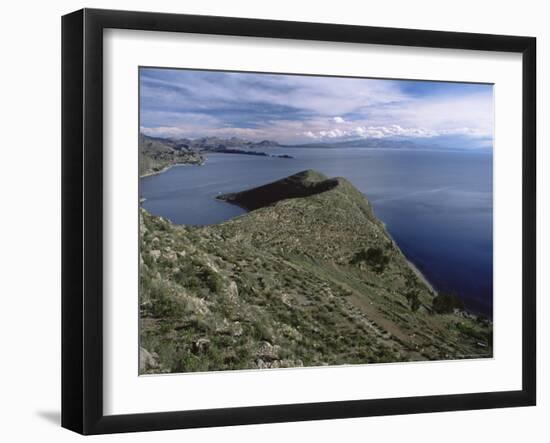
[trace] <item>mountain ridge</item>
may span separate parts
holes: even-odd
[[[343,178],[334,178],[330,179],[318,172],[310,169],[302,171],[287,177],[252,189],[234,193],[223,194],[216,197],[217,199],[238,205],[248,210],[253,210],[262,207],[270,205],[284,199],[305,197],[327,191],[339,185],[339,181]]]
[[[423,149],[460,151],[473,149],[485,152],[492,150],[492,139],[488,137],[478,137],[474,138],[463,135],[440,135],[438,136],[420,138],[416,137],[392,136],[378,138],[374,137],[366,138],[362,137],[343,140],[335,140],[315,141],[304,143],[283,143],[273,140],[252,141],[236,137],[225,138],[219,137],[177,138],[166,138],[147,136],[160,142],[165,143],[177,149],[185,148],[200,151],[213,152],[226,149],[294,148],[323,148],[327,149],[344,148],[402,149]]]

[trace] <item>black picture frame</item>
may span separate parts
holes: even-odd
[[[64,16],[62,20],[62,426],[82,434],[95,434],[340,418],[525,406],[536,405],[536,98],[536,38],[526,37],[416,30],[189,15],[84,9]],[[107,416],[103,412],[103,352],[102,331],[103,201],[102,197],[103,177],[103,88],[103,31],[108,28],[307,40],[508,52],[522,54],[523,77],[522,118],[523,189],[522,325],[522,390],[460,394],[298,404],[291,404]]]

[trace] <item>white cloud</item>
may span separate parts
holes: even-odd
[[[398,125],[391,125],[387,126],[359,126],[351,127],[347,130],[338,129],[322,130],[316,132],[308,131],[303,134],[308,137],[317,139],[330,138],[373,138],[396,137],[398,136],[403,137],[427,138],[442,135],[442,133],[436,131],[423,128],[404,128]]]
[[[333,118],[333,121],[337,123],[345,123],[345,121],[342,117],[338,116],[337,116]]]
[[[338,129],[332,129],[334,130],[322,131],[319,132],[319,136],[322,138],[336,138],[343,137],[347,135],[346,132]]]
[[[439,136],[460,135],[476,138],[491,138],[493,134],[493,107],[491,94],[481,94],[477,93],[452,96],[441,96],[417,98],[396,103],[385,104],[366,109],[358,115],[358,119],[353,120],[333,117],[329,123],[318,120],[306,123],[307,131],[312,133],[313,137],[308,134],[307,138],[332,139],[339,137],[344,139],[359,138],[405,137],[418,138],[431,138]]]

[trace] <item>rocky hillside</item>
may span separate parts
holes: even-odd
[[[306,171],[259,188],[222,197],[253,211],[218,225],[202,227],[179,226],[140,210],[140,317],[141,373],[176,372],[254,368],[266,368],[488,357],[492,356],[492,324],[456,309],[442,309],[444,299],[436,295],[418,272],[409,263],[373,212],[368,200],[344,178],[328,178],[314,171]]]
[[[202,164],[204,160],[203,156],[199,153],[187,148],[179,146],[168,140],[150,137],[140,133],[139,140],[139,172],[140,176],[158,173],[170,166],[177,164]]]

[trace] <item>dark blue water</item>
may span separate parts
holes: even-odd
[[[246,212],[236,206],[214,199],[217,194],[243,190],[269,182],[306,169],[315,169],[329,176],[344,176],[367,196],[373,205],[376,215],[385,222],[387,228],[409,259],[419,268],[438,290],[454,292],[461,296],[470,310],[492,316],[493,283],[492,262],[492,154],[488,152],[366,149],[356,148],[321,149],[309,148],[276,148],[276,153],[293,155],[295,159],[285,159],[229,154],[209,154],[205,166],[185,166],[175,167],[162,174],[140,179],[140,195],[146,199],[142,206],[154,214],[163,216],[178,224],[204,225],[218,223]]]

